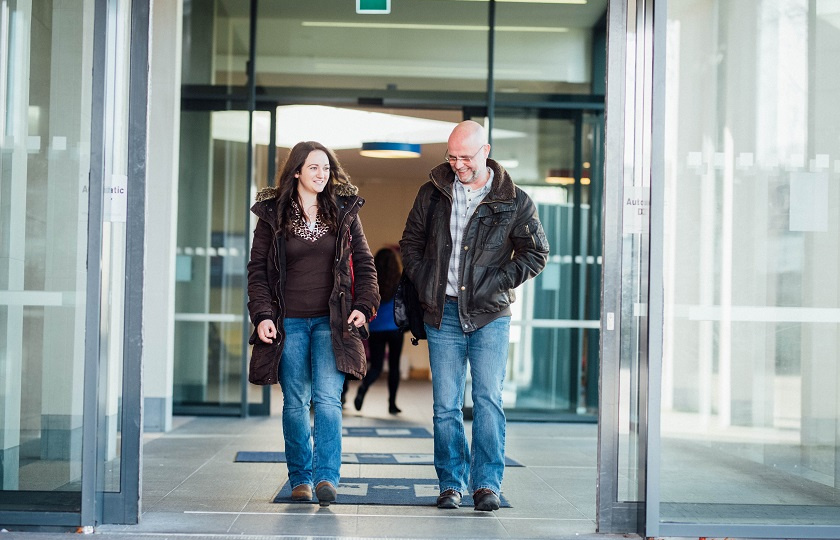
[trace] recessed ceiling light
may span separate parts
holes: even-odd
[[[417,144],[393,142],[364,142],[359,154],[366,157],[392,159],[409,158],[418,158],[421,154],[421,146]]]

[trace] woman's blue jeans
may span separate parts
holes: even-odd
[[[426,324],[433,384],[434,460],[440,491],[454,489],[463,494],[487,487],[499,495],[504,471],[505,417],[502,406],[502,389],[508,356],[510,316],[502,317],[473,332],[465,333],[461,330],[457,301],[446,301],[440,330]],[[473,418],[472,431],[472,453],[466,439],[462,410],[464,402],[466,371],[468,362],[472,381]]]
[[[303,484],[315,485],[325,480],[337,487],[340,478],[342,421],[341,393],[345,375],[337,370],[331,339],[329,316],[311,318],[285,318],[284,323],[286,337],[280,371],[280,381],[283,393],[282,421],[286,456],[290,483],[293,488]],[[310,402],[314,403],[314,453],[310,423]]]

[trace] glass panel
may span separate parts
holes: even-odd
[[[272,150],[270,143],[271,141],[272,111],[255,111],[253,114],[254,118],[253,135],[254,152],[253,163],[253,191],[248,200],[248,204],[252,204],[258,191],[270,185],[274,186],[274,177],[279,165],[278,160],[285,159],[286,153],[279,150],[276,145]],[[247,384],[247,401],[251,405],[250,414],[255,415],[268,415],[270,403],[270,387]],[[258,219],[250,210],[247,215],[250,222],[248,229],[248,256],[250,256],[250,242]],[[248,336],[250,336],[254,329],[253,325],[249,324],[248,329]],[[248,346],[247,357],[250,358],[252,346]],[[274,112],[275,119],[278,113]]]
[[[70,2],[0,0],[0,385],[0,510],[50,510],[79,512],[82,445],[83,390],[88,211],[91,127],[91,86],[94,1]]]
[[[104,138],[106,142],[104,188],[105,194],[103,214],[101,273],[100,330],[100,398],[103,402],[104,416],[99,419],[99,440],[104,473],[99,476],[101,490],[116,492],[120,491],[120,421],[122,410],[123,359],[126,275],[125,262],[127,205],[127,193],[133,186],[127,186],[128,76],[130,21],[131,2],[112,0],[110,4],[108,30],[110,34],[106,54],[106,70],[107,76],[105,110],[106,117]]]
[[[595,144],[601,140],[594,133],[602,131],[599,114],[580,123],[585,129],[576,127],[580,113],[507,109],[498,112],[494,123],[492,156],[507,168],[515,182],[527,192],[535,202],[551,248],[548,264],[543,272],[516,290],[517,300],[513,305],[510,364],[506,383],[505,408],[511,411],[553,411],[557,413],[593,413],[597,408],[597,378],[600,302],[587,300],[600,297],[600,240],[594,241],[593,232],[600,234],[600,211],[594,216],[590,210],[590,201],[596,185],[600,191],[600,178],[590,172],[603,169],[596,163]]]
[[[233,0],[188,0],[183,3],[182,74],[182,84],[243,86],[247,84],[247,69],[249,38],[249,17],[250,3]]]
[[[496,2],[496,21],[494,67],[495,88],[497,92],[556,93],[570,93],[587,94],[592,93],[593,61],[593,27],[600,24],[606,10],[606,1],[596,0],[578,4],[548,3]],[[602,50],[596,55],[603,56]]]
[[[650,256],[650,224],[649,220],[650,180],[649,138],[644,135],[649,128],[650,91],[644,86],[649,79],[645,73],[646,8],[643,4],[630,0],[627,7],[626,48],[625,111],[623,145],[620,162],[624,165],[621,174],[621,249],[620,313],[617,314],[620,325],[618,387],[617,461],[616,498],[618,502],[631,502],[644,501],[644,477],[645,443],[642,431],[645,427],[642,405],[646,399],[647,382],[645,378],[647,361],[648,308],[648,260]],[[611,328],[614,322],[607,319],[606,328]]]
[[[835,52],[840,48],[840,4],[837,0],[737,1],[668,2],[666,83],[664,260],[665,300],[661,406],[661,520],[671,522],[840,525],[840,429],[840,281],[840,223],[836,210],[840,205],[840,109]]]
[[[241,401],[244,292],[248,234],[245,230],[248,205],[247,197],[253,200],[247,181],[248,113],[244,111],[204,112],[183,111],[181,122],[180,176],[176,265],[175,363],[173,404],[178,407],[196,405],[240,407]]]
[[[480,1],[431,0],[393,3],[390,15],[356,15],[353,1],[339,3],[328,0],[311,0],[306,2],[260,2],[257,20],[256,75],[257,85],[278,87],[353,88],[486,92],[487,83],[488,3]],[[247,13],[233,25],[237,30],[233,42],[247,44]],[[246,4],[228,0],[221,2],[228,8],[229,4]],[[233,69],[240,69],[242,79],[244,72],[237,63]]]

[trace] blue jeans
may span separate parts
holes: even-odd
[[[465,333],[461,330],[457,301],[446,301],[440,330],[426,324],[433,384],[434,460],[440,491],[454,489],[463,494],[487,487],[499,495],[504,470],[505,418],[502,406],[502,389],[508,356],[510,316],[502,317],[473,332]],[[467,363],[469,363],[472,383],[473,416],[471,453],[466,439],[462,412],[465,388]]]
[[[286,337],[280,370],[280,382],[283,393],[282,423],[290,485],[294,488],[302,484],[316,485],[325,480],[337,487],[339,483],[341,459],[342,411],[340,397],[345,376],[336,367],[328,316],[310,318],[285,318],[284,323]],[[310,424],[310,402],[314,403],[314,454]]]

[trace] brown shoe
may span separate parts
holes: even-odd
[[[461,494],[457,491],[453,489],[447,489],[440,494],[437,499],[437,507],[443,509],[454,509],[459,508],[461,501]]]
[[[303,484],[293,487],[291,497],[293,501],[311,501],[313,496],[312,489],[309,484]]]
[[[319,501],[320,506],[325,507],[329,506],[331,502],[335,501],[337,493],[335,488],[329,481],[321,481],[316,485],[315,493]]]
[[[500,501],[498,495],[488,488],[483,488],[478,490],[473,494],[474,510],[479,511],[494,511],[499,509]]]

